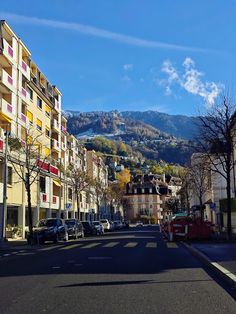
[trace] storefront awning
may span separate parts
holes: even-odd
[[[0,112],[0,118],[2,118],[6,121],[10,123],[12,122],[12,119],[6,115],[4,113]]]
[[[53,182],[56,186],[60,187],[61,185],[61,183],[59,181],[53,180]]]

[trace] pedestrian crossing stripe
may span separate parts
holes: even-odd
[[[78,247],[82,245],[82,243],[78,243],[80,244],[74,244],[65,246],[59,249],[60,250],[67,250],[72,249]]]
[[[157,243],[155,242],[149,242],[146,244],[146,248],[157,248]]]
[[[57,245],[53,245],[55,246],[49,246],[38,250],[41,251],[47,251],[52,250],[60,247]]]
[[[167,248],[178,248],[178,245],[176,243],[172,242],[167,242],[166,244]]]
[[[132,248],[137,246],[138,243],[136,242],[131,242],[127,243],[124,247],[128,248]]]
[[[101,244],[102,243],[93,243],[80,247],[83,249],[92,248]]]
[[[112,248],[119,244],[119,242],[110,242],[108,243],[102,247],[106,248]]]

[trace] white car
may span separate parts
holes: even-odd
[[[106,219],[101,219],[100,221],[104,228],[104,231],[111,231],[111,226],[110,222]]]

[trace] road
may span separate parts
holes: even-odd
[[[179,243],[170,243],[163,238],[157,227],[148,227],[148,226],[111,233],[101,237],[86,238],[65,243],[51,244],[33,248],[21,247],[1,252],[0,265],[0,313],[19,313],[23,314],[32,313],[97,313],[112,314],[120,313],[124,314],[169,313],[235,313],[236,306],[235,299],[235,290],[223,284]]]

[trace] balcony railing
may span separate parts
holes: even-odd
[[[14,86],[14,81],[11,75],[10,75],[3,69],[1,69],[0,72],[0,82],[7,87],[8,90],[14,91],[15,87]]]
[[[51,140],[52,147],[53,149],[60,150],[60,146],[58,141],[54,139]]]
[[[67,133],[67,131],[66,127],[62,126],[61,125],[61,130],[63,133]]]
[[[21,114],[21,119],[25,124],[27,120],[27,119],[26,115],[22,113]]]
[[[30,69],[28,65],[22,60],[21,65],[22,72],[27,79],[30,80]]]
[[[12,118],[13,110],[13,108],[11,104],[9,104],[6,100],[2,98],[0,102],[1,109],[2,113],[3,113],[11,118]]]
[[[3,40],[3,44],[4,50],[3,48],[3,53],[7,58],[8,59],[12,62],[14,57],[14,51],[11,45],[4,39]]]
[[[53,119],[52,124],[53,129],[57,130],[59,132],[60,131],[60,127],[58,121],[55,119]]]

